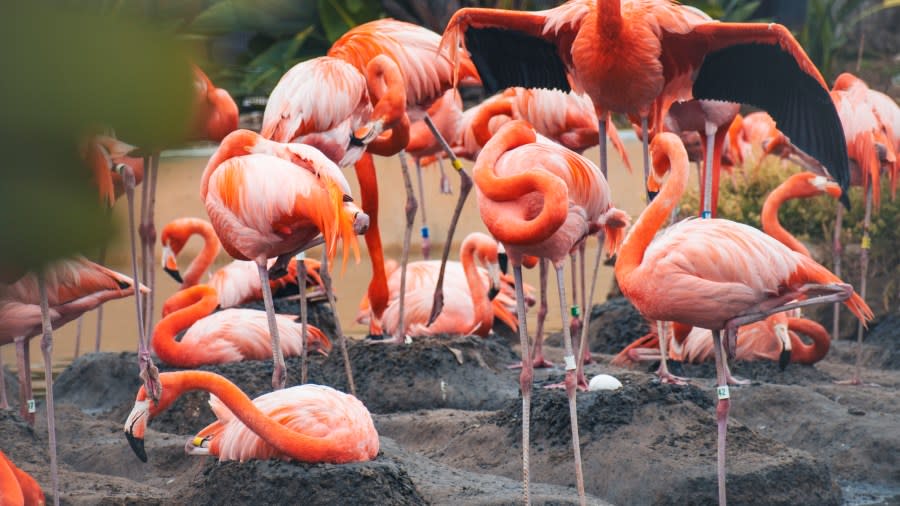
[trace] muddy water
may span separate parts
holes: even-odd
[[[161,163],[156,200],[156,222],[158,231],[172,219],[185,216],[208,218],[198,195],[200,177],[212,148],[164,153]],[[379,219],[386,256],[399,259],[403,236],[405,195],[399,160],[395,158],[375,158],[379,181],[380,206]],[[368,328],[353,322],[371,274],[364,241],[360,240],[362,259],[357,265],[351,258],[342,276],[339,269],[334,273],[338,310],[346,335],[363,336]],[[609,173],[614,203],[636,219],[644,204],[641,180],[641,146],[632,135],[625,143],[629,157],[636,170],[629,174],[618,156],[611,151]],[[137,345],[136,316],[133,298],[106,303],[103,313],[101,351],[135,351]],[[426,210],[433,243],[431,258],[438,258],[457,196],[439,194],[440,173],[436,164],[422,169]],[[126,201],[122,197],[113,210],[120,230],[108,251],[106,265],[130,276]],[[54,371],[60,371],[74,358],[78,323],[72,322],[54,333]],[[486,231],[478,213],[473,192],[470,196],[457,229],[451,259],[458,259],[459,242],[471,231]],[[164,301],[177,290],[177,284],[162,271],[159,264],[160,247],[156,247],[155,322]],[[82,323],[80,353],[94,351],[96,327],[96,311],[85,316]],[[550,289],[548,331],[553,332],[561,329],[559,304],[552,273],[548,285]],[[601,266],[595,300],[604,300],[614,278],[612,267]],[[31,341],[31,360],[36,377],[43,378],[39,339]],[[420,234],[421,213],[414,228],[410,261],[422,259]],[[181,265],[186,266],[201,247],[201,239],[195,236],[180,255]],[[4,363],[12,370],[16,366],[13,346],[5,346],[0,353]],[[360,194],[355,176],[352,169],[346,171],[354,195]],[[525,273],[526,282],[538,287],[537,268]],[[219,256],[213,269],[232,261],[224,251]],[[595,240],[588,244],[588,263],[589,267],[597,248]],[[448,166],[447,170],[454,191],[458,191],[458,178]],[[592,160],[598,160],[598,149],[591,149],[584,154]],[[535,314],[529,313],[529,328],[534,329]],[[309,254],[316,258],[321,257],[321,249],[314,249]],[[465,162],[466,169],[471,173],[471,163]],[[572,283],[567,272],[567,284]],[[571,285],[566,292],[571,296]]]

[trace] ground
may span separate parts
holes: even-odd
[[[57,424],[62,504],[279,504],[302,502],[309,504],[514,504],[521,501],[521,412],[517,371],[505,367],[519,358],[513,339],[490,337],[416,339],[411,346],[394,346],[354,340],[348,344],[358,395],[371,411],[381,438],[381,450],[375,461],[348,465],[312,465],[278,461],[226,462],[184,455],[184,443],[213,418],[203,393],[188,394],[150,424],[146,443],[149,463],[139,462],[124,439],[122,427],[139,385],[135,380],[136,356],[132,353],[100,353],[80,357],[56,380]],[[837,342],[826,360],[813,367],[792,365],[782,372],[773,363],[735,364],[734,373],[754,381],[750,386],[733,388],[728,437],[728,488],[730,504],[900,504],[900,413],[896,315],[888,315],[873,325],[866,347],[864,379],[881,386],[847,387],[832,382],[850,375],[854,358],[850,342]],[[615,300],[594,308],[591,335],[596,364],[588,366],[587,374],[610,373],[625,385],[619,391],[579,393],[577,402],[587,492],[590,504],[714,504],[716,495],[713,371],[710,365],[685,367],[684,373],[693,378],[688,386],[660,385],[646,369],[628,370],[611,367],[609,341],[640,330],[641,321],[625,301]],[[576,504],[567,403],[563,391],[541,387],[562,377],[561,369],[538,370],[532,408],[531,474],[535,504]],[[45,414],[40,405],[37,426],[32,430],[12,411],[0,411],[0,448],[50,491]],[[204,367],[228,377],[253,397],[270,389],[271,361]],[[310,359],[310,381],[347,388],[338,347],[330,356]],[[299,381],[299,359],[288,359],[289,385]],[[547,358],[561,363],[561,348],[550,345]],[[7,372],[8,392],[15,399],[15,378]]]

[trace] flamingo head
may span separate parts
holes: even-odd
[[[782,350],[779,357],[779,369],[784,370],[790,362],[791,357],[792,345],[788,332],[788,328],[786,322],[779,322],[774,325],[774,329],[775,333],[782,345]]]
[[[179,394],[174,388],[168,388],[164,386],[159,401],[153,405],[149,399],[144,386],[141,386],[136,398],[135,403],[124,425],[124,432],[130,446],[140,460],[146,463],[148,459],[144,446],[144,436],[150,420],[170,406],[177,398]],[[160,381],[166,384],[166,379],[161,376]]]

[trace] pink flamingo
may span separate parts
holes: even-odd
[[[604,230],[608,252],[614,252],[627,222],[627,214],[611,206],[609,188],[599,169],[585,158],[555,143],[539,141],[533,128],[523,121],[517,120],[503,125],[481,152],[473,170],[481,216],[490,233],[503,244],[513,266],[516,289],[518,323],[523,359],[520,382],[523,398],[523,482],[527,502],[529,498],[529,438],[530,400],[533,375],[525,318],[522,265],[524,255],[550,259],[556,269],[565,345],[566,375],[565,385],[569,402],[579,498],[585,500],[575,408],[576,362],[573,352],[566,309],[563,269],[565,259],[587,236]]]
[[[681,141],[672,133],[660,133],[651,141],[654,171],[648,185],[648,190],[658,190],[661,178],[671,170],[668,179],[659,195],[643,212],[619,250],[616,266],[616,278],[624,294],[646,318],[661,321],[672,321],[713,330],[719,402],[717,407],[719,503],[726,504],[725,473],[725,439],[729,397],[719,332],[724,328],[728,350],[734,350],[735,331],[741,325],[757,321],[775,313],[811,304],[844,300],[860,320],[870,320],[873,315],[863,299],[833,274],[810,258],[793,251],[757,229],[723,219],[686,220],[670,227],[662,234],[654,237],[684,192],[688,178],[688,158]]]
[[[166,363],[176,367],[191,368],[209,364],[220,364],[248,360],[264,360],[271,355],[270,338],[266,313],[257,310],[232,308],[214,312],[218,304],[216,290],[208,285],[198,285],[176,292],[166,301],[163,311],[163,318],[156,326],[152,339],[152,346],[158,357]],[[289,356],[300,356],[305,349],[319,352],[327,356],[332,346],[328,338],[317,327],[309,326],[307,341],[303,340],[301,325],[295,322],[293,316],[276,314],[275,317],[279,332],[282,354]],[[186,330],[180,341],[175,340],[175,335]]]
[[[211,224],[205,220],[197,218],[178,218],[167,224],[161,232],[160,239],[163,247],[162,264],[165,271],[181,284],[182,289],[197,285],[214,261],[221,248],[221,244]],[[219,307],[228,308],[254,301],[264,300],[255,262],[235,260],[211,274],[207,283],[216,290]],[[182,275],[178,268],[177,257],[189,238],[195,234],[200,235],[204,242],[200,251]],[[319,288],[315,290],[324,295],[324,285],[319,273],[321,265],[317,260],[304,258],[307,286],[311,283]],[[292,284],[298,284],[296,259],[291,259],[287,268],[288,274],[270,281],[273,292]]]
[[[148,461],[143,440],[149,421],[164,411],[184,393],[194,389],[211,392],[210,405],[218,420],[202,430],[186,444],[186,452],[192,455],[213,455],[221,461],[277,458],[302,462],[339,464],[373,460],[379,451],[379,440],[370,413],[358,399],[327,386],[307,384],[267,393],[252,400],[230,381],[214,373],[201,371],[180,371],[160,374],[164,393],[159,403],[151,403],[143,386],[138,392],[134,407],[125,423],[124,430],[130,446],[142,461]]]
[[[344,243],[344,262],[352,246],[358,256],[355,234],[364,233],[368,225],[368,217],[353,203],[348,183],[338,167],[317,149],[300,144],[283,144],[266,140],[253,132],[239,130],[226,137],[206,167],[201,182],[201,194],[212,224],[225,250],[235,259],[256,261],[268,318],[274,360],[273,387],[277,390],[285,385],[286,374],[274,312],[267,265],[268,257],[278,257],[275,266],[283,266],[297,253],[319,243],[316,239],[321,232],[325,243],[327,260],[334,260],[338,239]],[[354,390],[345,341],[338,324],[338,334],[350,386]],[[324,278],[326,288],[333,307],[333,298],[329,280]],[[327,275],[327,266],[321,273]]]
[[[471,188],[471,180],[427,113],[428,108],[458,81],[464,83],[481,84],[474,66],[465,54],[458,54],[459,63],[454,67],[449,58],[439,50],[441,39],[440,35],[420,26],[391,19],[380,19],[360,25],[351,29],[335,42],[329,50],[327,55],[343,59],[362,70],[371,59],[379,55],[386,55],[395,61],[406,84],[406,109],[412,121],[424,120],[449,156],[453,166],[461,176],[460,193],[448,229],[448,236],[443,249],[441,262],[442,268],[436,287],[429,323],[433,322],[439,315],[443,305],[443,292],[444,272],[456,226],[462,207]],[[400,321],[403,321],[406,266],[408,262],[409,243],[418,205],[414,193],[405,154],[401,151],[400,155],[402,172],[407,196],[406,209],[406,226],[400,264],[401,276]],[[370,292],[370,298],[376,308],[376,301]]]
[[[4,453],[0,450],[0,496],[5,506],[43,506],[46,502],[44,494],[40,486],[35,479],[15,465]]]
[[[316,147],[341,167],[354,164],[361,191],[361,207],[371,220],[365,238],[373,271],[368,293],[379,318],[387,303],[386,274],[384,270],[384,258],[377,218],[378,190],[374,164],[366,150],[384,156],[396,155],[409,141],[409,119],[406,113],[406,85],[394,59],[380,54],[357,68],[338,58],[320,57],[297,64],[282,77],[268,100],[263,120],[262,136],[280,142],[298,142]]]
[[[467,235],[460,248],[460,262],[448,262],[447,271],[449,278],[445,288],[451,296],[440,315],[431,325],[426,325],[431,308],[434,286],[439,275],[440,261],[423,261],[410,263],[408,267],[407,289],[405,295],[408,310],[401,325],[399,318],[400,273],[395,271],[388,280],[389,289],[393,295],[383,317],[382,324],[391,336],[422,336],[442,334],[487,336],[492,328],[494,315],[491,303],[481,274],[476,267],[476,259],[487,266],[492,291],[500,291],[497,243],[487,235],[478,232]],[[404,341],[395,338],[387,342],[398,344]]]
[[[640,122],[642,131],[658,130],[671,103],[696,98],[748,103],[769,111],[796,144],[823,162],[845,189],[849,181],[846,150],[840,141],[842,132],[835,111],[825,99],[828,89],[825,81],[787,28],[773,23],[717,23],[697,9],[666,0],[572,0],[552,9],[530,12],[475,8],[458,9],[446,27],[441,46],[449,49],[453,60],[461,47],[469,50],[489,94],[511,85],[583,90],[591,99],[600,119],[610,112],[624,113]],[[644,139],[644,176],[649,174],[647,149],[649,138]],[[804,91],[785,96],[783,89],[800,89]],[[601,168],[605,174],[606,160],[601,158]],[[602,121],[599,132],[605,138]]]

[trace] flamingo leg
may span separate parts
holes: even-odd
[[[576,364],[576,376],[579,388],[587,391],[588,385],[584,372],[584,365],[590,363],[585,359],[591,356],[589,347],[587,344],[591,310],[585,309],[585,320],[582,326],[580,335],[578,356],[584,358]],[[597,235],[599,244],[593,268],[590,293],[586,301],[586,308],[591,308],[592,308],[600,261],[602,255],[604,238],[605,233],[601,230]]]
[[[859,289],[859,295],[864,300],[866,296],[867,286],[867,276],[869,255],[870,241],[869,229],[871,224],[872,200],[872,185],[876,183],[870,183],[869,187],[866,193],[865,210],[863,229],[863,236],[860,257],[861,279]],[[857,332],[857,340],[856,347],[857,353],[853,375],[851,379],[848,383],[854,385],[861,385],[862,351],[863,336],[864,332],[863,322],[859,320]]]
[[[352,368],[347,348],[346,339],[341,326],[334,295],[327,255],[323,251],[323,257],[320,272],[320,277],[325,287],[326,293],[334,315],[334,321],[338,340],[343,360],[348,383],[349,390],[351,395],[356,396],[356,391],[353,377]],[[408,240],[409,234],[406,235]]]
[[[842,260],[841,256],[842,252],[841,234],[842,232],[842,224],[844,213],[844,207],[838,202],[836,212],[834,233],[833,240],[833,259],[834,265],[833,272],[839,279],[841,276]],[[833,307],[832,340],[836,342],[839,338],[839,324],[841,307],[841,303],[835,303]]]
[[[422,251],[423,259],[428,261],[430,250],[429,228],[427,224],[427,220],[425,202],[425,198],[421,166],[419,158],[415,158],[415,162],[417,178],[417,182],[419,194],[419,198],[421,203],[421,219],[422,225],[421,229],[422,245]]]
[[[52,359],[51,355],[53,338],[46,282],[42,273],[38,278],[43,333],[41,343],[44,366],[46,391],[46,404],[51,475],[52,491],[54,499],[54,505],[59,506],[59,486],[56,439],[54,402],[53,392]]]
[[[670,326],[669,322],[657,321],[657,335],[659,336],[660,364],[657,374],[661,383],[681,385],[687,384],[686,378],[676,376],[670,373],[667,363],[668,355],[667,346]]]
[[[553,367],[553,363],[545,359],[543,354],[542,347],[545,320],[548,313],[547,290],[548,267],[547,260],[542,258],[539,263],[540,297],[540,301],[537,313],[537,326],[532,355],[533,358],[532,363],[532,368],[548,368]],[[522,368],[522,362],[508,366],[509,369],[517,369]]]
[[[2,359],[2,355],[0,355],[0,409],[5,410],[9,409],[8,398],[7,399],[5,376],[5,370]]]
[[[713,335],[717,381],[717,399],[716,416],[718,432],[717,443],[717,473],[719,506],[726,506],[726,446],[727,424],[730,402],[730,394],[726,379],[725,362],[720,334],[720,330],[712,330]],[[727,333],[734,332],[727,329]]]
[[[78,358],[80,354],[81,336],[83,325],[84,313],[77,318],[74,354],[73,360]]]
[[[580,283],[581,301],[580,330],[589,324],[589,316],[591,308],[588,305],[586,285],[586,240],[583,240],[579,248]],[[579,345],[579,355],[583,364],[589,364],[593,363],[593,359],[589,350]],[[579,344],[583,335],[587,335],[580,331],[578,332]],[[579,386],[584,378],[580,376],[579,381]],[[600,248],[602,251],[602,241]],[[573,333],[573,338],[577,335]]]
[[[706,154],[701,173],[703,175],[702,180],[701,213],[701,217],[705,219],[711,218],[713,214],[712,209],[713,176],[714,166],[714,148],[715,126],[706,121],[706,144],[705,142]]]
[[[440,174],[440,192],[443,194],[452,194],[452,189],[450,181],[446,173],[442,158],[437,158]]]
[[[460,193],[449,226],[447,239],[442,253],[441,264],[433,298],[432,310],[426,325],[431,325],[437,318],[443,309],[443,282],[447,261],[452,243],[453,236],[465,201],[473,185],[471,177],[467,174],[459,160],[446,141],[437,129],[430,117],[426,113],[424,121],[449,157],[452,165],[460,175]]]
[[[557,281],[562,319],[562,325],[564,333],[566,374],[565,379],[566,392],[569,403],[569,409],[575,465],[576,481],[580,504],[586,504],[578,427],[576,399],[576,360],[573,354],[571,336],[566,308],[566,297],[563,264],[556,266]]]
[[[19,411],[21,416],[29,425],[33,427],[35,422],[35,403],[32,390],[30,362],[30,349],[28,345],[28,340],[24,337],[16,337],[15,340],[20,399]]]
[[[723,365],[725,372],[725,378],[728,385],[737,385],[735,386],[749,385],[751,382],[748,380],[738,379],[731,374],[730,369],[727,358],[724,361]],[[723,354],[725,351],[723,347]]]
[[[159,165],[159,152],[154,152],[150,158],[151,165],[148,170],[147,180],[144,184],[145,198],[149,199],[144,206],[141,220],[140,235],[142,243],[142,259],[144,267],[144,278],[147,286],[150,290],[145,297],[145,315],[144,319],[145,335],[152,335],[154,314],[155,262],[154,250],[157,237],[154,221],[154,216],[157,180]]]
[[[578,272],[578,264],[577,260],[578,254],[578,250],[574,248],[570,253],[572,292],[572,304],[569,309],[571,318],[569,326],[571,335],[573,340],[576,336],[580,336],[581,322],[580,318],[582,306],[580,305],[579,290],[580,286]],[[576,346],[573,341],[573,348]]]
[[[371,154],[365,153],[354,166],[361,190],[361,206],[363,210],[369,217],[369,227],[365,234],[365,239],[372,267],[372,278],[367,289],[367,293],[370,301],[372,314],[369,330],[370,334],[381,333],[379,323],[388,302],[389,295],[385,270],[383,251],[378,224],[378,188],[374,165]],[[375,330],[377,326],[380,330]]]
[[[524,288],[521,263],[516,262],[513,266],[517,314],[522,357],[522,369],[520,375],[520,388],[522,395],[522,438],[523,460],[523,488],[525,504],[530,505],[529,469],[530,451],[530,422],[531,400],[533,377],[533,370],[526,326]]]
[[[407,345],[412,343],[411,339],[405,335],[406,328],[405,321],[405,300],[407,269],[411,234],[415,216],[418,205],[416,201],[410,175],[405,151],[401,151],[398,155],[400,158],[404,184],[407,194],[407,200],[405,209],[406,217],[406,225],[402,247],[400,265],[400,287],[399,298],[398,321],[393,338],[390,342],[397,344],[405,341]]]
[[[607,159],[608,155],[607,142],[607,129],[608,113],[603,113],[602,115],[598,115],[599,148],[600,171],[608,182],[608,172]]]
[[[280,343],[280,338],[275,317],[273,300],[267,267],[266,268],[267,259],[264,255],[256,259],[263,295],[269,329],[270,333],[273,357],[273,370],[272,385],[274,390],[279,390],[285,387],[287,378],[286,368]]]
[[[154,364],[150,355],[146,329],[143,323],[143,315],[142,298],[140,294],[140,280],[137,266],[136,249],[136,234],[134,222],[134,195],[135,179],[131,168],[124,164],[119,166],[122,173],[126,196],[128,204],[128,215],[132,270],[135,287],[135,301],[138,331],[138,344],[139,374],[151,399],[158,403],[162,390],[162,386],[159,380],[159,373],[157,368]]]
[[[96,312],[97,317],[96,328],[94,352],[99,352],[102,332],[103,305],[102,304],[97,307]],[[104,244],[100,250],[97,263],[103,265],[105,261],[106,253],[106,247]]]
[[[308,378],[307,361],[307,341],[308,313],[306,291],[306,278],[307,274],[304,259],[306,254],[299,254],[296,256],[297,268],[297,279],[298,283],[301,325],[301,384],[305,384]]]

